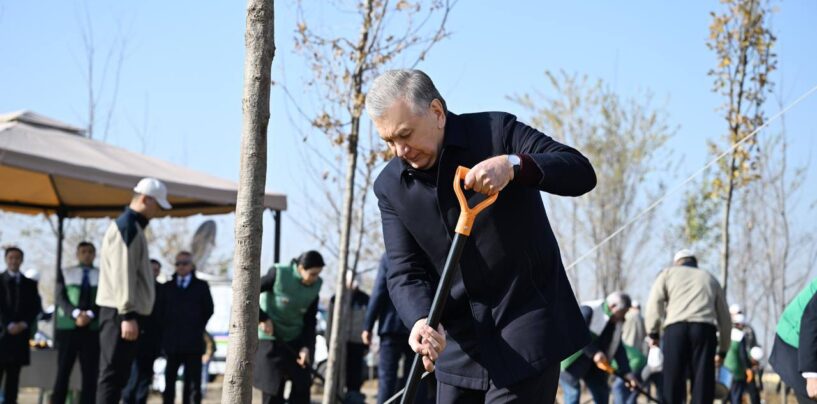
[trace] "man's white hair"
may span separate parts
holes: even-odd
[[[611,307],[614,306],[618,309],[627,309],[631,307],[632,303],[630,296],[620,291],[615,291],[610,294],[606,297],[606,301],[607,305]]]
[[[426,110],[434,99],[438,99],[442,103],[443,109],[447,112],[446,103],[428,75],[419,70],[413,69],[388,70],[374,80],[368,92],[366,99],[366,109],[371,118],[381,117],[399,98],[405,100],[416,115]]]

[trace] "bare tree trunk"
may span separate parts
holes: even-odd
[[[248,404],[252,402],[252,388],[253,356],[257,348],[257,338],[260,266],[262,240],[263,198],[265,190],[267,158],[267,133],[270,111],[271,66],[275,51],[274,40],[274,0],[248,0],[245,40],[245,51],[244,92],[242,102],[243,118],[240,171],[235,223],[235,245],[232,311],[226,369],[223,386],[222,403],[237,403]]]
[[[729,265],[730,253],[729,249],[730,243],[730,234],[729,230],[730,222],[730,217],[734,191],[734,186],[735,156],[733,151],[730,160],[730,170],[728,173],[729,178],[727,183],[726,196],[722,221],[722,229],[721,268],[720,282],[724,292],[724,296],[729,296],[726,294],[728,283]]]
[[[349,289],[345,286],[345,275],[348,264],[348,255],[351,236],[352,216],[354,204],[355,177],[357,164],[360,123],[365,97],[363,90],[363,78],[367,54],[367,48],[374,10],[374,0],[368,0],[365,6],[366,10],[355,52],[356,62],[352,76],[353,86],[354,102],[351,113],[351,127],[347,142],[347,168],[345,183],[343,218],[340,241],[339,269],[336,290],[335,305],[333,314],[335,319],[345,319],[349,304],[348,293]],[[327,372],[326,384],[324,389],[323,404],[331,404],[342,390],[340,386],[342,382],[343,366],[345,362],[345,349],[347,333],[346,328],[348,324],[343,321],[334,321],[332,325]]]

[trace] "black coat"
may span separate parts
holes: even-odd
[[[150,315],[145,317],[140,328],[140,335],[138,341],[139,348],[138,353],[138,357],[151,362],[161,355],[162,347],[162,331],[164,319],[164,288],[162,284],[154,281],[156,294],[152,311]]]
[[[489,157],[513,153],[529,155],[543,174],[539,183],[533,186],[512,182],[502,192],[495,203],[477,217],[460,262],[461,273],[455,277],[442,321],[447,333],[448,346],[437,362],[436,377],[443,383],[471,389],[488,389],[490,379],[498,388],[540,374],[587,344],[589,335],[565,272],[556,240],[546,215],[540,191],[567,196],[579,196],[591,190],[596,182],[594,170],[588,160],[578,152],[519,122],[511,114],[495,112],[462,115],[448,114],[443,145],[437,164],[436,184],[429,184],[400,159],[390,161],[376,180],[374,187],[382,217],[384,238],[391,271],[387,280],[390,294],[404,323],[411,326],[420,318],[426,317],[453,238],[453,233],[460,210],[452,186],[457,165],[471,167]],[[483,197],[471,195],[471,206]]]
[[[176,275],[162,286],[162,299],[163,303],[162,318],[162,348],[166,354],[203,354],[205,350],[204,335],[206,325],[214,310],[213,302],[208,283],[197,278],[194,271],[190,283],[184,290],[177,285]]]
[[[0,364],[7,364],[28,365],[30,361],[30,353],[29,340],[36,324],[36,320],[42,308],[36,281],[27,278],[20,273],[19,286],[7,270],[0,275],[0,328]],[[11,322],[26,322],[29,328],[16,335],[11,335],[8,331],[7,327]],[[15,288],[18,293],[13,293]]]
[[[387,258],[384,254],[380,263],[367,310],[364,326],[364,330],[372,331],[377,320],[378,326],[378,335],[408,336],[409,331],[403,323],[398,314],[396,309],[389,296],[386,280],[388,271]]]

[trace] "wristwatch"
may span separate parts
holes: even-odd
[[[521,159],[518,155],[514,154],[511,154],[507,155],[508,162],[510,163],[514,173],[514,177],[515,179],[518,175],[521,169],[521,165],[522,163]]]

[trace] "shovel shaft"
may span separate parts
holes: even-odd
[[[456,232],[453,243],[448,255],[444,269],[433,300],[427,322],[429,326],[435,329],[438,327],[440,320],[453,280],[467,237]],[[422,357],[419,353],[415,355],[406,385],[405,391],[401,400],[401,404],[413,404],[420,379],[424,369],[422,361]]]

